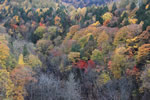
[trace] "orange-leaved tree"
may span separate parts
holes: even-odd
[[[144,63],[148,60],[150,60],[150,44],[144,44],[140,47],[139,48],[137,58],[138,62],[140,63]]]
[[[26,65],[18,65],[18,66],[14,68],[11,72],[11,78],[15,86],[14,89],[14,94],[13,99],[16,100],[24,100],[24,96],[28,94],[27,93],[25,89],[25,85],[29,82],[33,82],[34,81],[35,82],[36,81],[35,78],[31,77],[34,75],[34,72],[33,72],[31,67]]]

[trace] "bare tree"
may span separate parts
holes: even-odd
[[[69,80],[66,82],[63,80],[58,79],[52,75],[42,74],[40,74],[39,78],[37,83],[32,83],[27,85],[28,96],[25,98],[28,100],[80,100],[81,96],[80,98],[80,88],[77,83],[76,83],[74,79],[74,75],[72,74],[70,74]]]

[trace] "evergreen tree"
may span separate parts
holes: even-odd
[[[137,5],[133,2],[132,1],[130,8],[130,10],[133,10],[136,6]]]
[[[27,56],[29,54],[26,43],[23,48],[23,56]]]
[[[116,3],[114,3],[112,7],[112,11],[110,12],[114,13],[114,12],[117,8]]]

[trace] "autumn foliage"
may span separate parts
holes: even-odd
[[[81,99],[90,100],[133,100],[131,99],[138,100],[138,99],[145,100],[150,97],[150,41],[150,0],[61,0],[0,0],[0,100],[83,100]],[[104,4],[100,6],[99,4]]]
[[[4,100],[5,99],[13,99],[14,91],[14,85],[11,80],[10,77],[10,73],[8,72],[6,71],[8,70],[2,69],[0,71],[0,99]]]
[[[0,67],[5,68],[6,68],[6,62],[9,55],[9,47],[5,44],[1,42],[0,43],[0,62],[1,66]]]
[[[14,89],[15,89],[13,98],[16,100],[24,100],[24,97],[22,96],[27,95],[26,91],[24,86],[29,82],[33,81],[37,81],[31,76],[34,75],[34,71],[33,73],[32,70],[30,66],[29,66],[20,65],[16,67],[11,73],[11,77],[12,81],[15,85]]]
[[[144,62],[145,62],[145,61],[150,59],[150,44],[145,44],[140,47],[139,48],[139,49],[137,57],[138,61],[141,62],[141,61]]]
[[[79,62],[73,63],[73,67],[80,68],[78,69],[83,69],[87,70],[87,68],[95,68],[95,66],[96,66],[94,61],[90,60],[86,61],[82,60],[77,61]]]

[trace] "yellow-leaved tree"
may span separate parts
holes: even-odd
[[[136,24],[138,21],[138,19],[134,18],[133,19],[129,19],[129,23],[132,24]]]
[[[81,8],[79,8],[77,9],[77,13],[83,17],[84,17],[87,11],[87,8],[85,7]]]
[[[6,68],[6,61],[9,56],[9,47],[5,44],[1,42],[0,43],[0,67],[5,68]]]
[[[70,52],[68,56],[68,59],[74,63],[78,60],[80,59],[80,52]]]
[[[102,72],[99,76],[97,80],[98,85],[102,86],[103,85],[107,83],[110,79],[110,77],[108,73],[104,72]]]
[[[111,70],[113,74],[114,78],[119,79],[121,77],[121,73],[122,73],[124,68],[126,67],[126,62],[127,64],[126,59],[126,58],[124,54],[125,50],[125,48],[123,47],[118,47],[120,48],[116,48],[116,49],[113,56],[112,57],[112,66]]]
[[[8,73],[6,69],[1,69],[0,72],[0,100],[13,100],[13,93],[14,85],[11,80],[10,77],[9,71]]]
[[[113,15],[111,14],[113,13],[107,12],[106,12],[102,17],[104,21],[111,20]]]
[[[24,65],[25,64],[23,58],[24,60],[23,55],[24,54],[20,54],[19,57],[18,61],[18,65]]]
[[[91,25],[94,26],[99,26],[100,24],[99,20],[98,22],[97,20],[96,22]]]
[[[102,62],[104,57],[103,58],[103,54],[101,50],[100,52],[98,49],[94,49],[96,50],[92,51],[91,60],[92,60],[98,63]]]
[[[30,54],[27,59],[26,63],[29,65],[33,68],[37,67],[41,67],[42,65],[42,63],[38,57],[39,56],[37,56]]]
[[[150,6],[150,4],[147,4],[145,7],[146,11]]]
[[[109,36],[104,30],[98,37],[97,42],[99,46],[103,44],[101,43],[107,42],[109,40]]]

